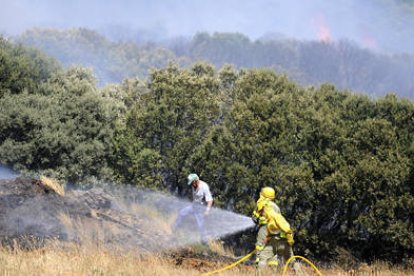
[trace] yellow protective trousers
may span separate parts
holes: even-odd
[[[274,235],[268,236],[266,226],[260,226],[257,236],[256,249],[256,264],[258,268],[269,265],[277,266],[280,261],[284,263],[293,255],[293,251],[291,246],[287,242],[286,238],[281,238],[280,235]]]

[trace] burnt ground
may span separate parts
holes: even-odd
[[[177,266],[190,269],[196,269],[202,272],[210,272],[215,270],[220,269],[237,261],[239,259],[233,257],[221,255],[208,249],[200,250],[196,251],[191,248],[182,248],[181,250],[169,253],[167,253],[172,263]],[[238,268],[242,269],[246,271],[254,271],[255,269],[253,257],[249,259],[238,265]]]
[[[154,219],[156,211],[149,207],[150,211],[145,208],[141,208],[139,202],[144,202],[144,196],[127,191],[126,195],[134,197],[134,205],[125,204],[103,189],[97,188],[85,190],[69,190],[62,196],[39,179],[21,178],[7,180],[0,180],[0,244],[4,247],[12,247],[16,246],[28,250],[46,245],[48,241],[55,240],[85,244],[100,244],[106,247],[124,250],[133,250],[139,253],[152,253],[157,252],[167,257],[174,264],[181,267],[195,268],[201,271],[210,271],[218,268],[224,264],[229,264],[237,260],[232,257],[224,256],[212,251],[207,247],[195,250],[187,246],[174,246],[176,239],[171,236],[168,221],[161,219]],[[243,265],[248,269],[252,268],[251,261]]]
[[[79,190],[67,191],[63,197],[37,179],[17,178],[12,180],[0,180],[0,240],[3,245],[9,245],[13,242],[20,241],[24,246],[24,241],[35,242],[38,246],[50,239],[56,239],[64,241],[87,242],[98,242],[110,246],[114,246],[126,249],[137,248],[144,252],[157,250],[159,243],[168,244],[170,237],[161,231],[149,231],[154,224],[147,219],[145,213],[132,213],[119,206],[119,202],[101,189]]]

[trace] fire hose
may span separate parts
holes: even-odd
[[[289,264],[292,260],[297,258],[302,260],[308,263],[315,271],[318,275],[318,276],[322,276],[322,274],[313,263],[304,257],[296,255],[295,256],[291,256],[287,261],[284,267],[284,269],[282,275],[282,276],[286,275],[287,269]]]
[[[234,267],[239,264],[243,262],[252,256],[256,251],[256,249],[255,249],[249,253],[248,254],[237,261],[223,268],[209,272],[202,274],[202,276],[208,276],[214,274],[219,273]],[[295,255],[296,256],[291,256],[287,261],[284,267],[283,271],[282,276],[285,276],[290,262],[295,259],[300,259],[304,261],[310,265],[315,271],[318,275],[318,276],[322,276],[322,274],[313,263],[304,257]]]
[[[208,272],[204,274],[201,275],[203,276],[208,276],[217,273],[222,272],[231,268],[232,268],[240,263],[241,263],[251,257],[256,251],[256,249],[255,249],[249,253],[248,254],[237,261],[225,267],[214,271]]]

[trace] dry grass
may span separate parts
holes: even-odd
[[[224,247],[222,242],[218,240],[213,240],[209,242],[209,247],[211,250],[211,251],[215,252],[219,255],[221,256],[225,256],[234,257],[235,254],[234,253],[233,249],[228,247]]]
[[[36,250],[28,252],[17,250],[12,251],[0,250],[0,275],[109,275],[173,275],[182,274],[181,270],[174,267],[160,257],[154,256],[148,259],[131,254],[116,254],[116,252],[98,251],[91,252],[87,250],[81,250],[75,247],[68,247],[64,248],[60,248]],[[189,271],[189,274],[195,275],[197,271]]]
[[[164,233],[171,234],[171,226],[174,222],[176,218],[176,215],[167,215],[156,208],[154,206],[142,204],[138,204],[134,203],[135,204],[129,204],[122,207],[128,210],[129,213],[134,214],[139,214],[140,217],[147,217],[149,222],[150,220],[152,225],[157,225],[157,229]],[[122,204],[119,201],[118,204]]]
[[[57,242],[50,244],[45,248],[28,251],[17,249],[12,250],[3,248],[0,248],[0,275],[153,275],[157,276],[172,275],[197,275],[226,266],[228,263],[204,263],[196,259],[189,259],[184,263],[178,263],[176,259],[159,255],[141,256],[137,252],[121,253],[113,250],[109,251],[101,248],[92,246],[82,247],[72,244],[64,244]],[[353,276],[360,275],[413,275],[413,271],[407,271],[402,269],[392,268],[384,264],[377,264],[373,267],[363,267],[357,271],[345,271],[338,268],[334,269],[321,269],[323,275]],[[255,269],[251,266],[241,265],[218,275],[255,275]],[[267,271],[262,275],[281,275],[281,270],[277,271]],[[304,267],[302,275],[315,275],[312,270]],[[287,275],[294,275],[291,271]]]
[[[65,193],[64,188],[57,180],[43,176],[41,176],[40,179],[41,184],[49,189],[62,196],[64,196]]]

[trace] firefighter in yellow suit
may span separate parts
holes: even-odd
[[[257,235],[256,248],[256,265],[259,270],[265,266],[270,266],[277,267],[279,263],[279,257],[281,257],[285,263],[293,254],[292,247],[294,243],[293,234],[289,224],[282,215],[279,208],[273,200],[275,199],[275,190],[270,187],[263,187],[260,193],[260,197],[257,203],[256,209],[253,213],[253,220],[257,223],[259,227]]]

